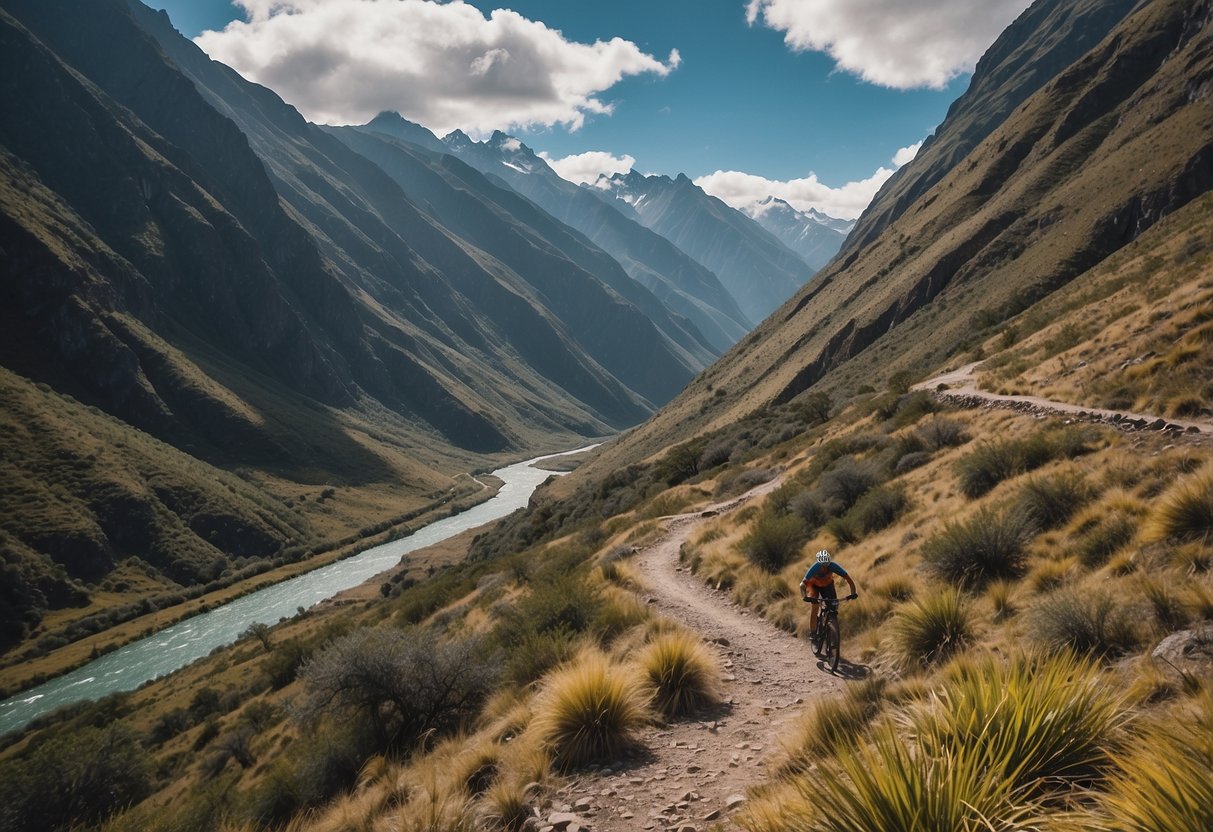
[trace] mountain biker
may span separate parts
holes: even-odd
[[[817,598],[836,599],[835,574],[846,580],[850,588],[849,601],[857,598],[856,584],[843,567],[833,561],[830,553],[824,549],[816,553],[815,561],[806,572],[800,584],[802,599]],[[811,640],[815,639],[819,608],[819,604],[812,604],[810,627]]]

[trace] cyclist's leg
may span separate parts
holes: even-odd
[[[810,626],[809,631],[812,637],[816,639],[820,604],[814,603],[810,605],[811,609]],[[809,585],[808,590],[808,598],[815,599],[821,596],[819,587],[813,585]]]

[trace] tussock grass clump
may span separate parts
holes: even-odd
[[[532,724],[541,740],[551,751],[555,762],[560,768],[571,769],[598,760],[614,759],[633,744],[635,731],[643,724],[647,716],[640,684],[598,652],[585,652],[569,665],[552,673],[536,706],[536,715]]]
[[[795,516],[763,511],[749,532],[740,542],[739,546],[742,553],[755,565],[769,572],[777,572],[794,559],[799,553],[800,548],[804,541],[804,526],[800,519]]]
[[[1015,586],[1013,582],[1006,580],[999,580],[991,583],[987,589],[987,595],[990,600],[993,610],[994,621],[1002,621],[1015,614],[1016,608],[1012,598]]]
[[[1074,542],[1074,550],[1085,567],[1094,568],[1105,563],[1111,555],[1122,549],[1135,538],[1142,518],[1147,510],[1146,506],[1134,497],[1121,491],[1116,491],[1098,503],[1080,510],[1070,523],[1068,534]]]
[[[930,705],[916,715],[913,721],[922,747],[929,757],[963,749],[972,749],[985,756],[990,774],[1035,797],[1068,787],[1091,785],[1112,769],[1129,711],[1123,699],[1110,691],[1095,663],[1068,653],[1049,655],[1019,655],[1006,662],[990,656],[958,659],[948,670],[946,683]]]
[[[970,498],[977,498],[987,493],[1001,482],[1014,476],[1034,470],[1054,459],[1072,458],[1088,451],[1086,436],[1081,430],[1070,427],[1033,434],[1029,437],[983,443],[957,462],[956,467],[962,492]]]
[[[496,782],[486,791],[482,800],[481,819],[489,828],[517,832],[523,829],[528,819],[532,817],[531,801],[533,796],[527,788],[527,784],[512,782]]]
[[[828,505],[832,503],[838,507],[834,514],[842,513],[849,509],[867,492],[884,481],[886,477],[879,464],[874,460],[857,460],[852,457],[843,457],[819,478],[816,491]]]
[[[1023,514],[1038,532],[1060,527],[1066,523],[1077,510],[1088,503],[1094,496],[1094,491],[1079,473],[1071,471],[1049,476],[1039,476],[1029,479],[1020,489],[1014,499],[1014,509]]]
[[[828,523],[827,528],[842,543],[852,543],[873,532],[886,528],[894,522],[907,506],[907,500],[904,488],[892,486],[879,486],[866,492],[843,516]]]
[[[959,749],[931,757],[910,746],[891,723],[875,729],[872,744],[840,749],[835,761],[827,761],[816,776],[798,778],[794,785],[806,800],[790,803],[784,815],[785,829],[807,829],[825,832],[870,832],[874,830],[947,830],[1008,829],[1028,814],[1026,809],[1015,804],[1008,782],[987,776],[982,756],[973,749]]]
[[[1017,577],[1022,573],[1026,556],[1026,545],[1033,531],[1031,525],[1022,514],[1013,511],[999,512],[983,506],[966,520],[948,523],[925,542],[922,548],[922,556],[929,568],[940,577],[963,586],[982,586],[994,579]]]
[[[782,754],[776,765],[777,776],[786,777],[807,773],[821,757],[832,754],[845,746],[853,746],[862,736],[866,728],[882,710],[884,681],[867,680],[851,688],[841,697],[820,698],[814,701],[809,709],[779,740]]]
[[[1092,827],[1122,832],[1184,832],[1213,829],[1213,716],[1213,696],[1207,693],[1202,696],[1195,716],[1182,715],[1167,724],[1154,726],[1133,747],[1131,752],[1122,759],[1120,773],[1113,778],[1102,806],[1104,816]]]
[[[1213,542],[1213,469],[1182,478],[1155,501],[1145,524],[1145,533],[1148,538],[1155,541],[1194,542]]]
[[[968,442],[970,438],[963,424],[952,419],[936,416],[922,423],[913,433],[927,449],[935,451],[958,446]]]
[[[1031,637],[1045,648],[1056,650],[1070,649],[1082,654],[1111,657],[1126,653],[1138,644],[1138,636],[1134,629],[1128,610],[1107,592],[1097,589],[1066,588],[1057,591],[1046,597],[1030,611]]]
[[[967,599],[955,588],[947,588],[942,591],[928,594],[911,602],[897,611],[890,622],[891,650],[896,660],[904,667],[927,666],[937,663],[969,645],[974,637],[973,619]]]
[[[653,707],[667,718],[677,718],[695,713],[718,702],[719,670],[715,658],[703,643],[690,632],[677,631],[659,636],[649,643],[638,656],[637,663],[651,690]]]

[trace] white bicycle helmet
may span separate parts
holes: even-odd
[[[816,553],[815,559],[817,563],[822,564],[831,563],[831,556],[828,550],[823,549]]]

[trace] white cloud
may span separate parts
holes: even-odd
[[[923,141],[920,141],[912,145],[899,149],[893,157],[893,164],[898,168],[906,164],[914,159],[921,148]]]
[[[855,220],[868,205],[879,189],[898,167],[912,159],[923,142],[919,143],[898,150],[893,157],[893,168],[880,167],[870,177],[834,188],[822,183],[814,172],[803,178],[780,181],[738,171],[718,171],[694,180],[695,184],[735,208],[746,207],[769,196],[779,197],[801,211],[807,211],[811,208],[838,219]]]
[[[575,183],[593,183],[602,174],[610,176],[616,173],[625,173],[631,170],[635,163],[634,157],[626,154],[621,157],[617,157],[606,151],[588,151],[583,153],[564,157],[560,159],[552,159],[545,151],[538,154],[563,178]]]
[[[588,114],[610,114],[613,105],[599,97],[626,76],[643,74],[668,75],[682,60],[675,49],[665,63],[643,52],[636,44],[618,37],[589,44],[567,40],[561,32],[502,8],[487,16],[460,0],[441,4],[427,0],[233,0],[247,12],[248,21],[234,21],[221,31],[203,32],[195,41],[212,57],[235,68],[247,78],[271,88],[315,122],[336,124],[365,122],[381,111],[394,110],[440,134],[459,127],[479,135],[497,129],[560,125],[577,130]]]
[[[1000,34],[1030,4],[1031,0],[749,0],[746,13],[751,25],[759,19],[770,28],[784,32],[786,45],[801,51],[820,51],[831,55],[839,68],[874,84],[901,89],[920,87],[940,88],[957,75],[972,71],[978,59]]]

